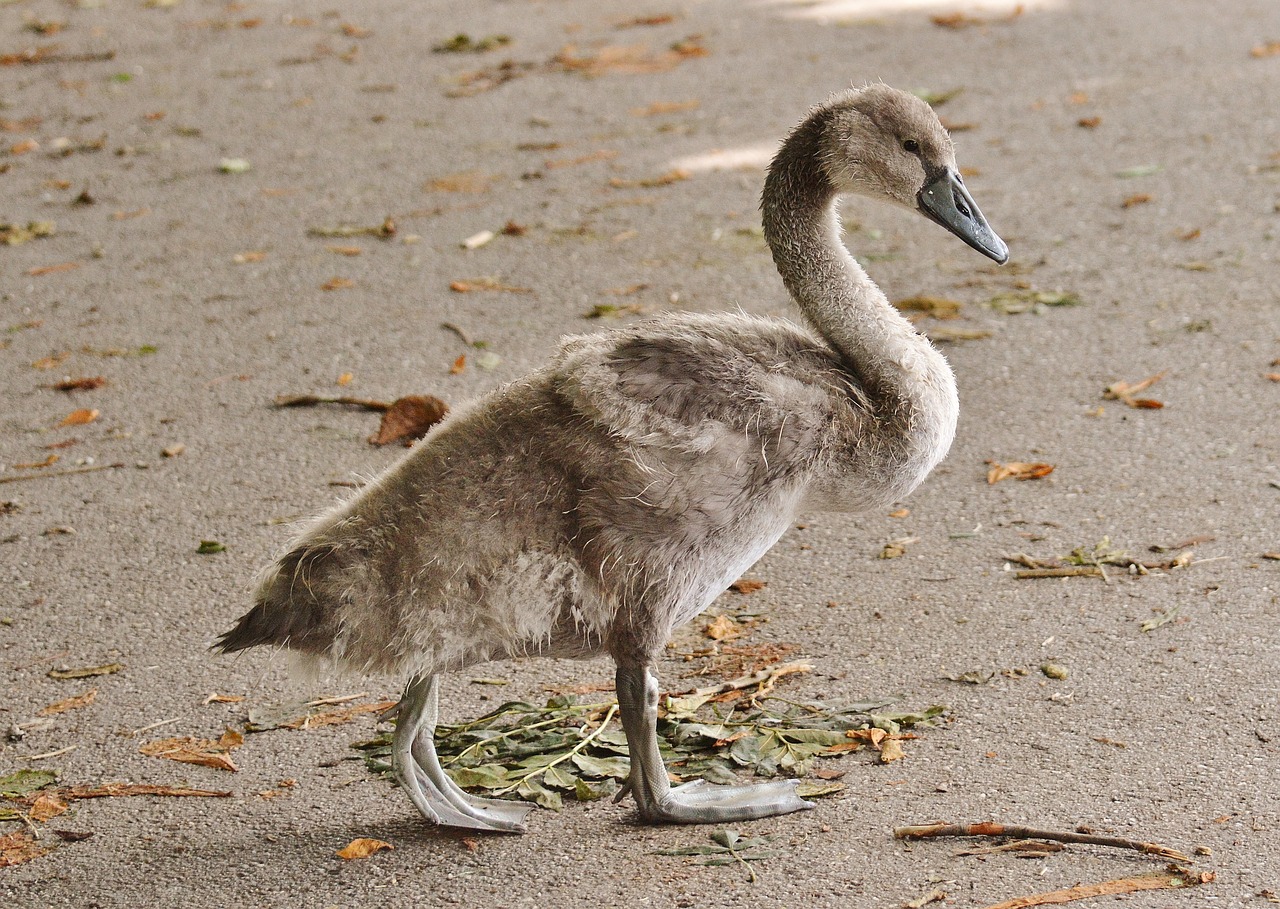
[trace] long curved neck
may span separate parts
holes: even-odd
[[[799,126],[786,141],[771,165],[762,200],[763,228],[777,268],[789,292],[809,322],[838,355],[845,370],[870,401],[882,426],[912,450],[905,453],[927,471],[945,454],[954,435],[958,406],[954,377],[944,357],[903,318],[842,244],[836,205],[837,192],[821,166],[826,113],[820,110]]]

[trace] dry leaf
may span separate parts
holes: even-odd
[[[80,267],[80,263],[76,262],[67,262],[59,264],[28,269],[25,273],[30,276],[41,276],[49,274],[71,270]]]
[[[893,540],[885,544],[878,556],[881,559],[895,559],[905,555],[908,546],[913,543],[917,542],[919,538],[911,537],[907,537]]]
[[[225,695],[212,693],[205,698],[202,704],[207,705],[213,703],[238,703],[246,700],[246,696],[236,695]]]
[[[593,55],[578,56],[577,48],[571,45],[565,47],[552,59],[552,66],[567,72],[574,72],[593,77],[609,74],[650,74],[669,71],[688,59],[709,55],[697,35],[672,44],[668,50],[655,53],[643,45],[617,46],[604,46]]]
[[[491,277],[482,277],[475,279],[454,281],[450,283],[450,290],[460,293],[483,291],[495,291],[515,293],[531,293],[531,288],[508,285]]]
[[[601,149],[587,154],[570,158],[550,159],[544,161],[544,167],[548,169],[557,169],[605,160],[611,160],[618,156],[618,151],[610,149]]]
[[[735,581],[729,585],[729,589],[740,594],[748,594],[756,592],[767,586],[767,582],[754,579],[747,579],[743,578]]]
[[[56,367],[66,360],[70,355],[69,350],[56,354],[41,358],[31,363],[32,368],[43,370],[51,369]]]
[[[1280,41],[1271,41],[1260,45],[1254,46],[1250,51],[1250,55],[1255,58],[1262,58],[1271,56],[1280,55]]]
[[[457,357],[453,363],[449,371],[451,375],[456,375],[460,374],[465,370],[466,362],[466,355],[464,354]]]
[[[34,822],[45,822],[64,813],[68,810],[68,804],[58,797],[55,792],[40,792],[31,805],[27,812],[28,817]]]
[[[986,907],[986,909],[1028,909],[1035,906],[1060,904],[1095,897],[1151,890],[1178,890],[1214,881],[1216,876],[1213,872],[1197,872],[1171,865],[1172,870],[1146,873],[1127,878],[1115,879],[1095,884],[1082,884],[1067,889],[1016,898]]]
[[[960,301],[926,295],[922,295],[895,301],[893,305],[900,311],[919,312],[938,319],[954,319],[959,318],[962,305]]]
[[[336,855],[345,860],[351,860],[361,858],[365,858],[383,850],[391,850],[395,847],[383,841],[371,838],[357,838],[342,849],[337,851]]]
[[[743,633],[741,626],[731,617],[722,613],[704,627],[704,633],[707,637],[718,641],[730,639]]]
[[[658,26],[674,22],[676,17],[671,14],[657,14],[659,15],[644,16],[635,18],[618,23],[615,27],[621,29],[636,27]]]
[[[1122,207],[1127,209],[1139,205],[1149,203],[1153,198],[1151,194],[1147,193],[1138,193],[1128,196],[1122,203]]]
[[[261,261],[266,258],[267,253],[263,251],[249,251],[236,254],[231,259],[236,264],[244,264]]]
[[[163,457],[171,459],[181,456],[185,451],[185,444],[181,443],[176,443],[162,449],[161,453]]]
[[[349,372],[343,372],[336,380],[336,384],[341,387],[349,386],[352,382],[354,377],[353,373]]]
[[[1030,480],[1044,478],[1053,472],[1055,466],[1041,462],[1014,462],[1002,463],[991,460],[984,462],[991,466],[987,474],[987,483],[992,485],[1006,479]]]
[[[370,713],[383,713],[395,706],[396,701],[384,701],[335,710],[312,713],[279,724],[279,728],[299,730],[346,723],[358,716]]]
[[[65,392],[92,390],[103,387],[108,383],[104,376],[69,378],[54,384],[52,389]]]
[[[440,399],[429,395],[413,395],[396,399],[384,413],[378,432],[369,439],[370,444],[381,446],[403,440],[406,446],[425,435],[431,426],[443,419],[448,412],[448,405]]]
[[[355,246],[333,245],[326,245],[326,249],[336,254],[352,257],[361,255],[363,251],[362,247]]]
[[[644,107],[630,108],[630,115],[638,117],[643,117],[687,111],[697,109],[700,105],[698,99],[680,102],[664,102],[660,101],[654,102]]]
[[[904,758],[905,754],[899,741],[894,738],[886,738],[881,744],[880,748],[879,761],[882,763],[890,763]]]
[[[335,276],[321,285],[321,290],[330,291],[349,288],[355,286],[355,282],[339,276]]]
[[[41,856],[47,854],[51,849],[41,845],[36,841],[32,834],[25,830],[17,830],[0,837],[0,868],[11,867]]]
[[[95,409],[84,408],[75,410],[69,414],[61,421],[57,425],[61,427],[77,425],[85,425],[93,422],[98,419],[100,412]]]
[[[494,183],[500,179],[499,175],[484,173],[477,171],[467,171],[460,173],[434,178],[426,183],[425,188],[430,191],[462,193],[481,193],[488,192]]]
[[[48,716],[62,713],[90,705],[95,701],[99,689],[93,688],[80,695],[71,697],[58,701],[43,708],[38,712],[38,716]]]
[[[145,744],[138,748],[140,752],[147,755],[185,763],[191,763],[232,772],[239,771],[228,754],[243,744],[243,735],[228,728],[218,740],[196,739],[190,736],[174,737]]]
[[[888,513],[888,516],[894,518],[904,518],[910,515],[911,512],[909,508],[904,507]]]
[[[1164,404],[1154,399],[1136,398],[1136,394],[1152,386],[1164,376],[1164,371],[1138,382],[1132,383],[1122,381],[1114,383],[1106,388],[1103,393],[1103,398],[1109,400],[1118,400],[1130,407],[1141,409],[1161,409]]]
[[[1082,128],[1093,129],[1098,127],[1102,121],[1102,118],[1098,116],[1082,117],[1077,121],[1077,125]]]
[[[693,175],[688,170],[677,168],[655,177],[635,180],[629,180],[618,178],[610,178],[609,183],[610,187],[617,188],[652,188],[669,185],[689,179]]]

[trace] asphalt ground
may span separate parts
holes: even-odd
[[[994,820],[1069,831],[1078,826],[1187,850],[1217,880],[1191,892],[1133,893],[1126,907],[1261,906],[1280,889],[1280,603],[1280,515],[1277,246],[1280,193],[1280,9],[1272,0],[1069,2],[978,12],[945,28],[920,10],[859,13],[864,4],[494,2],[90,3],[22,1],[0,5],[0,221],[55,223],[54,234],[0,248],[0,555],[1,777],[23,768],[56,769],[62,786],[126,782],[232,791],[232,798],[97,798],[37,827],[51,853],[0,871],[5,906],[898,906],[938,889],[960,908],[1159,869],[1155,859],[1078,845],[1041,859],[957,856],[956,842],[898,843],[890,831],[904,822]],[[541,364],[562,335],[601,328],[583,316],[598,304],[788,315],[791,309],[757,232],[761,157],[829,91],[873,79],[941,95],[973,193],[1014,257],[1001,271],[923,219],[856,200],[845,206],[846,240],[893,300],[925,294],[961,302],[959,320],[923,319],[925,330],[991,334],[944,345],[962,391],[960,430],[949,459],[904,506],[910,514],[810,515],[752,570],[751,609],[768,615],[747,641],[794,644],[815,670],[787,684],[788,697],[948,705],[953,721],[909,744],[906,760],[884,766],[864,752],[838,761],[848,788],[809,812],[739,826],[773,842],[753,884],[742,869],[652,853],[708,842],[706,829],[638,827],[631,806],[600,802],[535,813],[527,836],[468,839],[424,827],[403,794],[346,758],[376,720],[253,735],[234,753],[237,774],[142,755],[140,745],[169,736],[217,737],[253,709],[311,696],[395,697],[395,679],[294,680],[270,653],[215,659],[206,648],[245,608],[254,575],[289,539],[288,521],[316,511],[400,455],[367,445],[377,415],[335,408],[273,409],[277,394],[433,395],[464,402]],[[539,700],[548,689],[609,683],[612,666],[599,660],[493,664],[482,675],[510,681],[499,694],[461,674],[446,686],[445,719],[476,716],[498,696]],[[1190,550],[1190,565],[1145,574],[1021,581],[1004,556],[1057,559],[1102,542],[1155,562]],[[1076,294],[1080,304],[1008,314],[988,302],[1010,290]],[[1052,463],[1041,480],[986,482],[987,460]],[[1102,398],[1106,387],[1158,375],[1148,409]],[[511,38],[487,52],[432,53],[456,34]],[[358,836],[386,840],[395,850],[344,862],[334,852]],[[315,237],[309,229],[381,225],[391,216],[395,236]],[[670,688],[700,684],[675,651],[662,670]],[[528,292],[450,291],[450,283],[484,278]],[[50,669],[123,665],[100,677],[57,680]],[[93,703],[42,718],[42,709],[93,689]],[[461,241],[511,223],[521,228],[468,251]],[[55,382],[100,376],[103,387],[64,393]],[[878,558],[887,542],[907,538],[901,558]],[[61,843],[54,828],[93,834]]]

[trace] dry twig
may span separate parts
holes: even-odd
[[[894,829],[894,837],[900,839],[913,839],[937,837],[1009,837],[1023,839],[1041,839],[1061,842],[1087,844],[1129,849],[1177,862],[1190,862],[1191,858],[1178,851],[1156,844],[1124,838],[1072,832],[1051,831],[1016,825],[1008,825],[991,822],[972,824],[935,824],[903,826]]]

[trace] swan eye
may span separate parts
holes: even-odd
[[[902,147],[906,152],[914,154],[920,151],[919,143],[913,139],[907,139],[902,142]]]

